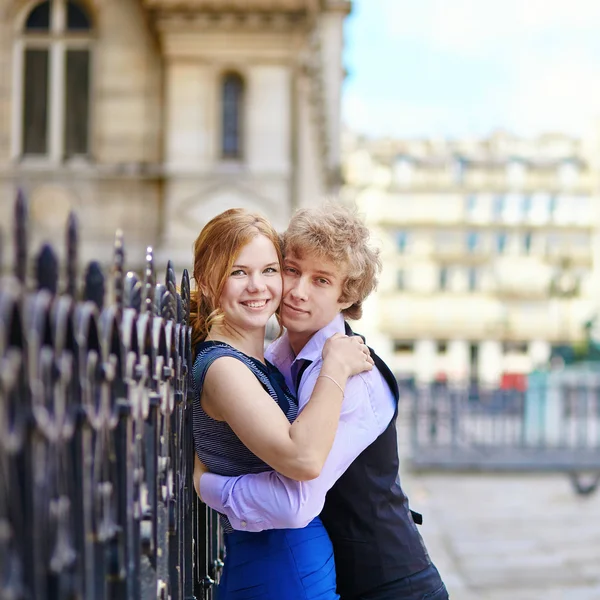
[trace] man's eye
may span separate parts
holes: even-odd
[[[316,281],[321,284],[324,285],[328,285],[329,283],[329,281],[325,279],[321,278],[320,278]]]
[[[285,267],[285,271],[289,273],[295,274],[298,271],[292,267]]]

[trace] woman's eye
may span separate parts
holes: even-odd
[[[328,285],[329,283],[329,281],[325,279],[321,278],[320,278],[316,281],[321,284],[324,285]]]
[[[278,269],[273,267],[269,267],[263,272],[268,273],[277,273],[278,271]]]
[[[243,270],[239,269],[240,270],[236,270],[231,273],[231,276],[236,276],[243,275],[245,274]]]

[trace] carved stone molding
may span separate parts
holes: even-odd
[[[160,30],[178,29],[211,30],[216,29],[226,31],[236,30],[253,31],[290,31],[308,22],[305,14],[300,12],[294,13],[239,13],[231,12],[227,13],[185,12],[160,10],[153,12],[154,20]]]
[[[144,6],[151,10],[170,11],[198,11],[218,13],[237,12],[267,12],[271,13],[290,12],[315,12],[322,6],[322,0],[143,0]]]

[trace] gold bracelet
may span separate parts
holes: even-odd
[[[340,384],[332,377],[324,374],[321,374],[317,377],[319,378],[324,377],[322,378],[326,378],[330,380],[339,388],[343,395],[344,395],[344,390]]]

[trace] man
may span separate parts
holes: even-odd
[[[303,527],[319,514],[332,540],[336,566],[338,592],[343,600],[445,600],[448,594],[437,570],[430,560],[400,485],[396,427],[398,392],[396,381],[385,364],[372,352],[376,368],[349,380],[345,388],[340,420],[333,447],[319,477],[310,481],[296,482],[273,471],[228,478],[196,470],[195,477],[202,499],[212,508],[226,515],[235,529],[258,531],[266,529]],[[323,343],[335,332],[353,334],[344,319],[360,319],[363,301],[375,288],[381,265],[378,252],[369,246],[369,230],[352,212],[338,205],[329,205],[320,209],[304,209],[295,214],[283,238],[284,264],[283,274],[284,286],[281,314],[286,333],[269,347],[265,356],[282,372],[289,388],[297,393],[300,412],[308,400],[320,372]]]

